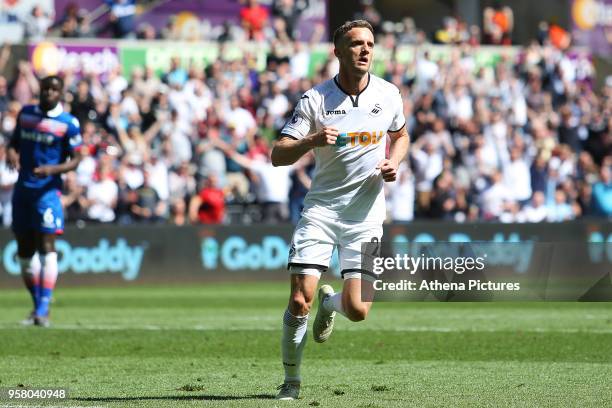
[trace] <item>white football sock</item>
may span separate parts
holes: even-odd
[[[58,275],[58,257],[56,252],[50,252],[43,255],[42,266],[42,272],[40,282],[41,286],[46,287],[44,288],[54,289],[57,281]]]
[[[331,312],[335,311],[346,317],[346,314],[343,308],[342,301],[342,292],[338,292],[324,299],[322,305],[326,311]]]
[[[41,265],[40,260],[38,254],[35,253],[31,258],[19,258],[20,268],[21,266],[21,273],[25,284],[27,288],[31,295],[35,310],[37,306],[37,300],[40,283],[40,277]]]
[[[308,315],[302,316],[294,316],[286,309],[283,320],[283,333],[281,345],[282,353],[282,359],[285,372],[285,382],[301,382],[300,368],[303,350],[307,339],[307,327]]]

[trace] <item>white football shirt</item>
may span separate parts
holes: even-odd
[[[300,139],[321,129],[325,126],[337,128],[340,134],[335,145],[314,148],[315,162],[315,170],[311,188],[305,199],[303,214],[309,216],[320,215],[329,218],[350,221],[384,221],[386,213],[382,174],[376,167],[385,157],[388,131],[400,131],[405,125],[402,100],[398,87],[369,73],[368,84],[360,94],[352,96],[343,91],[335,77],[307,91],[298,102],[292,117],[286,124],[281,133],[296,139]]]

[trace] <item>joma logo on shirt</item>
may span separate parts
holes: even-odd
[[[362,146],[367,146],[373,144],[378,144],[386,133],[382,131],[377,131],[369,132],[363,131],[365,132],[354,132],[340,133],[337,139],[335,145],[339,147],[349,146],[354,147],[359,145]]]
[[[345,115],[346,113],[346,111],[342,109],[340,110],[328,110],[326,111],[326,115]]]

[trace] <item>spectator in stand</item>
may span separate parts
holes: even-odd
[[[562,188],[557,188],[554,193],[552,200],[549,200],[548,208],[547,212],[548,212],[547,220],[550,222],[559,222],[571,220],[575,218],[574,211],[572,207],[568,202],[567,195]]]
[[[267,223],[271,223],[286,222],[289,218],[288,200],[290,187],[290,174],[295,169],[295,165],[291,166],[273,167],[269,156],[261,157],[259,161],[250,159],[245,155],[238,153],[228,144],[217,138],[215,142],[219,148],[225,152],[230,158],[244,168],[250,170],[253,175],[257,200],[262,206],[262,222]]]
[[[560,143],[568,145],[576,152],[580,152],[582,149],[582,143],[579,134],[579,126],[578,118],[573,115],[571,105],[563,105],[560,110],[561,122],[558,128],[558,139]]]
[[[415,180],[407,161],[403,161],[398,167],[398,175],[395,183],[389,183],[385,184],[389,204],[390,218],[393,222],[411,222],[414,218],[415,188]]]
[[[80,38],[84,38],[95,37],[96,35],[92,27],[89,13],[87,10],[81,9],[77,15],[77,36]]]
[[[484,190],[481,196],[481,203],[483,214],[485,220],[494,220],[498,219],[504,210],[505,205],[513,200],[513,193],[503,182],[502,172],[496,171],[492,175],[491,180],[491,184],[488,189]]]
[[[283,94],[280,85],[277,83],[273,83],[271,87],[272,91],[271,94],[263,99],[262,104],[267,110],[268,114],[270,114],[274,120],[285,117],[289,111],[291,107],[289,104],[289,101],[285,94]]]
[[[184,200],[178,200],[176,201],[170,202],[170,223],[177,226],[182,226],[188,223],[187,211],[187,207]]]
[[[531,177],[529,167],[522,154],[521,150],[517,147],[510,148],[510,160],[504,163],[503,175],[504,181],[512,195],[512,199],[522,204],[526,204],[532,196]]]
[[[480,45],[482,41],[481,34],[481,30],[479,26],[477,25],[471,25],[469,28],[469,36],[467,42],[468,46],[475,47]]]
[[[182,87],[187,82],[188,78],[188,74],[186,69],[181,66],[181,62],[179,56],[173,56],[170,61],[170,68],[167,74],[163,76],[163,80],[166,84],[171,85],[177,84]]]
[[[136,201],[130,206],[130,211],[134,219],[140,222],[158,222],[162,221],[166,218],[167,208],[167,204],[165,201],[161,200],[155,189],[150,185],[150,175],[147,171],[143,171],[143,183],[136,191]]]
[[[146,23],[142,23],[138,26],[137,33],[137,38],[143,40],[148,40],[148,41],[157,39],[157,34],[155,29],[152,24]]]
[[[224,221],[225,213],[225,197],[222,189],[218,187],[216,174],[209,174],[204,179],[202,188],[197,195],[193,196],[189,204],[189,219],[192,224],[220,224]]]
[[[601,167],[599,181],[594,184],[592,190],[592,205],[594,209],[594,213],[597,215],[604,216],[609,218],[612,217],[612,156],[608,156]]]
[[[494,7],[486,7],[483,12],[483,25],[484,39],[486,44],[499,45],[512,45],[512,33],[514,25],[514,16],[511,8],[507,6],[502,6],[500,2],[496,1]]]
[[[2,116],[8,109],[9,104],[10,100],[8,93],[8,83],[5,77],[1,75],[0,76],[0,118],[2,118]]]
[[[425,51],[422,56],[418,56],[416,60],[416,66],[415,79],[417,86],[417,91],[423,92],[430,90],[434,80],[438,77],[439,70],[439,66],[435,62],[431,61],[429,51]]]
[[[404,17],[401,23],[401,28],[398,33],[398,44],[408,44],[413,45],[417,43],[418,39],[416,26],[413,17]]]
[[[135,0],[105,0],[110,9],[109,20],[109,25],[112,31],[114,38],[130,38],[135,37],[135,24],[136,2]]]
[[[439,219],[452,220],[457,209],[456,192],[454,188],[452,174],[448,171],[444,171],[438,175],[434,181],[434,187],[432,193],[429,215],[432,218]]]
[[[537,223],[542,222],[547,220],[548,214],[548,208],[545,203],[545,197],[543,191],[534,191],[532,198],[531,203],[527,205],[523,208],[522,212],[525,222],[533,223]]]
[[[63,185],[61,200],[62,206],[64,210],[65,218],[71,222],[82,222],[87,218],[86,213],[87,204],[86,193],[86,189],[78,183],[75,171],[66,174]]]
[[[423,213],[429,212],[434,181],[444,169],[444,163],[446,159],[454,156],[455,152],[448,135],[444,130],[444,123],[439,120],[435,120],[434,132],[424,135],[415,142],[412,147],[411,152],[415,170],[415,179],[419,211]]]
[[[260,41],[264,39],[264,30],[268,23],[269,13],[266,8],[258,4],[258,0],[247,0],[247,4],[240,9],[240,18],[242,27],[248,34],[248,39],[253,40]]]
[[[61,36],[64,38],[75,38],[79,36],[79,32],[78,28],[79,28],[78,20],[76,16],[69,15],[62,21],[61,28]]]
[[[89,83],[84,78],[78,81],[76,93],[72,94],[68,94],[73,98],[70,104],[70,111],[79,121],[82,124],[88,121],[96,120],[97,116],[94,99],[90,92],[90,88]]]
[[[81,129],[81,133],[83,141],[80,151],[82,156],[82,159],[75,171],[77,176],[77,182],[82,186],[87,187],[92,184],[98,165],[98,158],[93,156],[96,154],[96,148],[94,144],[94,141],[97,130],[93,123],[88,121],[89,122],[82,122]]]
[[[551,23],[548,29],[548,39],[553,46],[560,49],[566,49],[570,46],[571,42],[571,34],[566,30],[557,24]]]
[[[169,166],[166,158],[161,155],[150,155],[145,164],[145,170],[150,176],[150,184],[156,192],[161,201],[168,202],[169,196]]]
[[[110,70],[109,74],[108,79],[104,87],[105,92],[108,96],[111,103],[120,103],[122,98],[122,93],[128,88],[129,84],[126,78],[122,77],[121,68],[122,67],[118,66]]]
[[[6,228],[10,227],[12,220],[12,199],[14,187],[18,177],[18,172],[14,169],[9,167],[6,158],[6,148],[4,139],[0,139],[0,216],[2,221],[2,225]]]
[[[462,32],[458,20],[452,17],[445,17],[443,21],[443,28],[435,32],[434,38],[437,43],[444,44],[458,44],[462,42],[467,40],[467,36],[465,32]]]
[[[64,10],[63,15],[60,20],[56,23],[54,27],[59,27],[61,35],[61,37],[68,38],[74,38],[79,36],[79,26],[78,19],[79,9],[76,3],[70,3],[67,4]]]
[[[115,209],[117,205],[118,195],[118,187],[115,180],[112,168],[112,162],[105,160],[101,160],[95,181],[87,188],[87,215],[90,220],[102,223],[107,223],[115,221]]]
[[[297,31],[299,19],[302,13],[308,5],[308,0],[274,0],[272,6],[272,16],[276,19],[280,19],[284,22],[285,34],[290,40],[295,40],[297,37]]]
[[[169,202],[172,207],[177,206],[184,211],[187,207],[186,205],[189,201],[196,191],[196,181],[193,174],[195,172],[189,162],[184,162],[177,168],[172,168],[170,171],[168,176],[169,180]],[[182,205],[176,203],[181,201]]]
[[[257,124],[251,112],[241,106],[239,98],[234,95],[230,97],[230,105],[224,114],[224,121],[226,125],[234,129],[236,138],[242,140],[251,141],[257,130]]]
[[[435,103],[434,97],[432,93],[426,92],[421,95],[415,104],[414,117],[415,119],[413,124],[410,129],[411,137],[415,140],[419,138],[423,134],[430,129],[439,114],[439,110]]]
[[[546,191],[546,186],[548,182],[548,164],[547,159],[544,154],[539,154],[532,164],[530,171],[531,185],[533,191]]]
[[[18,101],[22,106],[26,105],[39,94],[39,82],[33,71],[31,64],[26,61],[19,61],[18,66],[18,74],[12,86],[12,99]]]
[[[44,39],[53,22],[53,17],[47,14],[40,5],[37,5],[32,8],[30,15],[24,20],[25,36],[26,38],[32,41],[40,41]]]
[[[387,192],[391,219],[411,219],[416,199],[416,218],[434,216],[461,221],[496,220],[518,222],[549,217],[549,207],[540,203],[554,201],[557,190],[566,197],[556,207],[569,208],[572,217],[603,216],[609,188],[601,169],[612,154],[612,76],[602,90],[595,89],[595,72],[591,61],[575,49],[571,54],[545,40],[542,45],[534,42],[514,56],[504,55],[493,65],[482,65],[465,23],[448,21],[459,37],[452,41],[463,45],[452,49],[447,60],[433,58],[420,48],[410,65],[392,59],[384,68],[383,76],[400,88],[408,121],[407,125],[414,142],[411,166]],[[118,192],[115,219],[120,225],[142,218],[130,210],[143,198],[144,170],[151,174],[146,196],[168,205],[172,223],[182,225],[189,222],[188,205],[197,184],[213,173],[226,203],[249,203],[249,217],[239,217],[246,222],[263,218],[276,220],[285,218],[288,199],[294,216],[305,194],[312,164],[305,168],[296,167],[286,183],[278,181],[279,171],[266,168],[268,152],[287,116],[312,83],[334,76],[338,68],[331,53],[309,77],[310,52],[307,45],[293,45],[287,37],[292,25],[282,18],[283,10],[274,15],[282,21],[283,39],[267,37],[274,31],[264,23],[262,36],[271,42],[265,71],[256,71],[253,53],[246,51],[242,58],[227,61],[220,58],[202,70],[194,64],[182,68],[175,57],[166,69],[135,67],[128,82],[117,66],[106,77],[87,72],[78,77],[71,69],[60,72],[66,84],[65,108],[80,117],[87,154],[75,173],[67,174],[67,222],[85,219],[85,203],[75,198],[88,196],[98,168],[107,160],[116,171]],[[9,85],[0,76],[0,113],[2,136],[10,136],[15,126],[21,102],[29,104],[39,91],[30,64],[21,62],[16,80]],[[426,38],[408,18],[402,26],[386,23],[379,46],[391,52],[396,43],[423,43]],[[0,49],[0,73],[12,57],[7,46]],[[250,161],[246,168],[237,162],[233,150]],[[232,149],[221,150],[213,139],[222,139]],[[235,25],[226,31],[233,37],[242,30]],[[289,9],[290,1],[277,0],[275,5]],[[77,21],[79,14],[77,6],[69,15]],[[211,39],[221,35],[222,31],[210,32]],[[488,182],[501,176],[501,184]],[[152,215],[157,206],[146,205]],[[417,197],[410,198],[413,183]],[[434,192],[434,179],[441,186]],[[507,199],[502,192],[510,189]],[[284,186],[293,185],[289,193]]]
[[[177,110],[173,109],[170,116],[170,122],[163,124],[161,131],[164,138],[169,142],[172,154],[171,165],[178,165],[185,161],[191,161],[193,155],[192,146],[192,142],[190,136],[192,133],[192,127],[181,119]]]
[[[8,104],[8,109],[2,117],[2,121],[0,131],[4,139],[8,140],[12,135],[16,125],[18,116],[22,106],[19,102],[13,101]]]
[[[230,21],[225,21],[222,26],[221,32],[217,38],[218,43],[224,43],[232,41],[243,41],[246,39],[244,30],[242,28],[232,24]]]
[[[359,10],[354,13],[352,20],[366,20],[371,24],[375,34],[381,33],[382,23],[382,18],[379,12],[376,8],[374,4],[374,0],[359,0]]]
[[[295,165],[295,170],[291,175],[291,187],[289,193],[289,208],[290,220],[292,224],[297,224],[301,215],[304,200],[310,188],[313,174],[314,174],[314,156],[311,154],[307,154],[302,156]]]

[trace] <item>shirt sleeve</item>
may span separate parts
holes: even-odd
[[[393,105],[394,117],[392,122],[388,130],[388,131],[392,132],[396,132],[402,129],[406,125],[406,120],[403,111],[403,100],[399,89],[394,88],[397,92],[393,97]]]
[[[68,153],[71,154],[76,150],[82,145],[82,137],[80,131],[80,125],[78,119],[73,117],[70,121],[68,125],[68,129],[65,138],[65,147]]]
[[[281,134],[290,136],[296,139],[301,139],[311,133],[315,128],[315,112],[312,92],[306,92],[301,98],[297,104],[291,117],[282,129]]]

